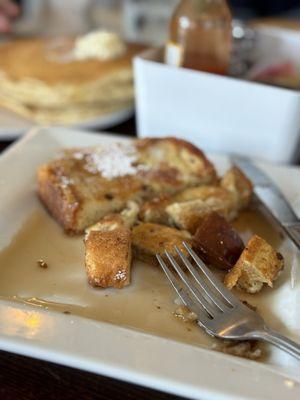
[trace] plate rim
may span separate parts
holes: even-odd
[[[134,105],[114,112],[97,117],[89,119],[89,120],[67,126],[59,125],[52,125],[53,127],[65,129],[73,129],[85,131],[97,129],[103,130],[106,129],[111,128],[125,122],[129,119],[134,116],[134,112],[135,110]],[[0,131],[0,140],[15,140],[25,135],[30,130],[35,127],[40,129],[47,128],[49,125],[40,126],[33,121],[31,121],[20,116],[18,114],[1,107],[1,112],[9,112],[9,114],[12,114],[12,119],[14,114],[19,118],[24,119],[24,127],[11,127],[1,126]]]

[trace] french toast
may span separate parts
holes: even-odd
[[[60,223],[67,232],[75,234],[81,233],[88,227],[96,223],[108,214],[121,211],[129,200],[140,202],[151,199],[162,194],[174,194],[188,187],[206,184],[213,184],[216,180],[216,172],[213,166],[199,149],[186,141],[173,138],[152,138],[120,143],[114,143],[109,146],[66,150],[61,157],[41,166],[38,170],[38,193],[43,203],[56,220]]]
[[[233,194],[235,198],[237,207],[239,210],[247,207],[250,203],[253,191],[253,184],[245,175],[240,169],[234,166],[223,176],[220,183],[221,187],[227,190]]]
[[[177,246],[184,254],[188,256],[188,254],[182,243],[184,241],[191,245],[192,243],[191,236],[188,232],[179,230],[162,225],[150,223],[141,223],[132,229],[132,240],[134,255],[140,260],[152,264],[157,265],[156,254],[161,254],[162,256],[166,250],[176,259],[178,256],[173,246]]]
[[[230,220],[235,218],[240,210],[246,207],[250,202],[253,190],[252,184],[244,174],[237,168],[233,166],[224,176],[219,182],[215,181],[213,185],[203,185],[186,189],[174,195],[160,196],[144,203],[139,214],[140,219],[146,222],[150,222],[175,226],[184,229],[194,229],[192,222],[187,222],[192,220],[197,223],[196,219],[198,210],[201,218],[211,212],[216,211]],[[188,203],[191,201],[196,201],[193,203]]]
[[[284,266],[284,260],[281,254],[274,249],[265,240],[255,234],[247,244],[239,259],[231,271],[225,276],[225,285],[230,289],[237,285],[241,289],[253,294],[258,292],[262,289],[264,284],[273,287],[273,283],[277,278]]]
[[[124,227],[130,230],[137,221],[138,214],[140,209],[138,204],[132,201],[129,201],[126,207],[122,212],[118,213],[109,214],[95,224],[87,228],[85,231],[86,235],[91,231],[112,231]]]
[[[213,266],[222,270],[229,270],[234,266],[244,249],[244,245],[242,240],[239,235],[227,221],[223,217],[216,213],[211,213],[206,216],[198,228],[193,238],[194,248],[197,253],[206,264]]]
[[[85,246],[85,265],[89,283],[93,286],[122,288],[130,283],[131,264],[132,260],[131,251],[131,233],[130,228],[136,223],[139,210],[139,205],[133,202],[129,202],[124,210],[120,213],[111,214],[106,216],[100,221],[87,229],[84,242]]]
[[[92,230],[86,235],[85,242],[85,263],[88,281],[91,286],[105,288],[109,287],[122,288],[130,283],[130,277],[132,256],[131,245],[131,234],[130,230],[124,227],[121,227],[113,230],[101,231]]]
[[[203,189],[203,197],[183,202],[175,202],[166,207],[166,212],[172,224],[178,228],[186,230],[194,234],[199,225],[206,216],[212,212],[216,212],[218,213],[229,221],[233,220],[237,216],[238,212],[235,201],[232,194],[223,188],[217,187],[211,187],[205,186]]]
[[[167,206],[175,202],[183,202],[198,199],[206,199],[212,196],[217,195],[218,191],[217,186],[212,186],[202,185],[200,186],[188,188],[174,195],[166,195],[158,197],[144,203],[139,214],[140,219],[145,222],[150,222],[169,225],[171,222],[168,215],[166,211]]]

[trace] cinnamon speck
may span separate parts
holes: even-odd
[[[47,269],[48,268],[48,264],[43,260],[41,259],[37,261],[37,265],[41,268],[43,269]]]
[[[156,308],[160,310],[161,308],[161,306],[156,306]]]
[[[66,310],[67,311],[63,311],[63,314],[69,315],[72,313],[70,311]]]

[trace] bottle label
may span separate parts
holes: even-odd
[[[182,66],[183,62],[183,47],[180,45],[172,42],[168,42],[166,46],[165,59],[165,63],[169,65],[178,67]]]

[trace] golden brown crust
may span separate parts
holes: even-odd
[[[169,195],[161,196],[153,199],[147,202],[142,206],[139,216],[142,221],[168,225],[173,223],[172,222],[166,210],[166,208],[173,203],[182,203],[187,201],[199,199],[206,200],[210,197],[218,197],[220,193],[225,191],[215,186],[211,186],[201,185],[203,186],[191,187],[183,190],[176,194],[171,196]]]
[[[180,170],[179,161],[183,168],[181,171],[183,174],[185,166],[188,166],[190,172],[196,176],[197,176],[198,182],[201,176],[202,178],[201,184],[212,183],[216,183],[218,179],[214,165],[210,162],[202,151],[190,142],[173,137],[164,137],[164,145],[168,145],[172,148],[166,151],[166,161],[170,161],[170,158],[174,158],[176,168]],[[146,138],[141,140],[137,140],[136,144],[137,148],[141,150],[155,147],[161,143],[161,138]],[[171,150],[171,149],[173,149],[173,155]]]
[[[235,197],[238,209],[242,209],[247,207],[251,201],[253,190],[253,184],[245,175],[240,169],[234,166],[227,172],[221,180],[221,187],[231,192]]]
[[[230,289],[237,285],[242,289],[250,293],[255,293],[261,290],[264,283],[271,287],[272,287],[274,282],[277,278],[284,266],[284,260],[281,254],[274,249],[263,239],[256,235],[254,235],[249,241],[247,245],[233,269],[225,276],[225,285]]]
[[[88,234],[92,231],[104,232],[111,231],[125,227],[124,221],[122,217],[121,218],[121,214],[116,213],[114,214],[110,214],[106,216],[98,222],[90,227],[87,228],[85,232]]]
[[[156,254],[161,254],[162,256],[166,250],[175,257],[177,258],[177,254],[174,248],[176,245],[184,254],[189,255],[181,242],[185,241],[191,245],[192,243],[191,237],[188,232],[183,231],[157,224],[147,223],[142,223],[132,229],[132,242],[135,254],[140,260],[154,264],[157,264]]]
[[[203,220],[203,218],[212,212],[217,212],[229,221],[235,218],[237,214],[236,202],[230,192],[220,187],[208,186],[204,186],[198,189],[198,198],[192,200],[181,202],[176,202],[171,204],[166,207],[166,212],[171,222],[180,229],[184,229],[194,234],[200,224]]]
[[[73,229],[76,219],[76,215],[80,207],[80,204],[74,195],[74,194],[70,188],[63,188],[60,181],[55,174],[52,173],[51,168],[46,165],[42,165],[38,170],[37,176],[38,180],[38,193],[41,200],[47,209],[58,222],[63,225],[66,232],[72,233],[76,233],[76,229]]]
[[[120,228],[112,231],[107,231],[103,232],[97,231],[92,231],[86,236],[85,243],[85,264],[89,282],[92,286],[105,288],[108,287],[122,288],[130,283],[131,253],[131,232],[126,228]]]

